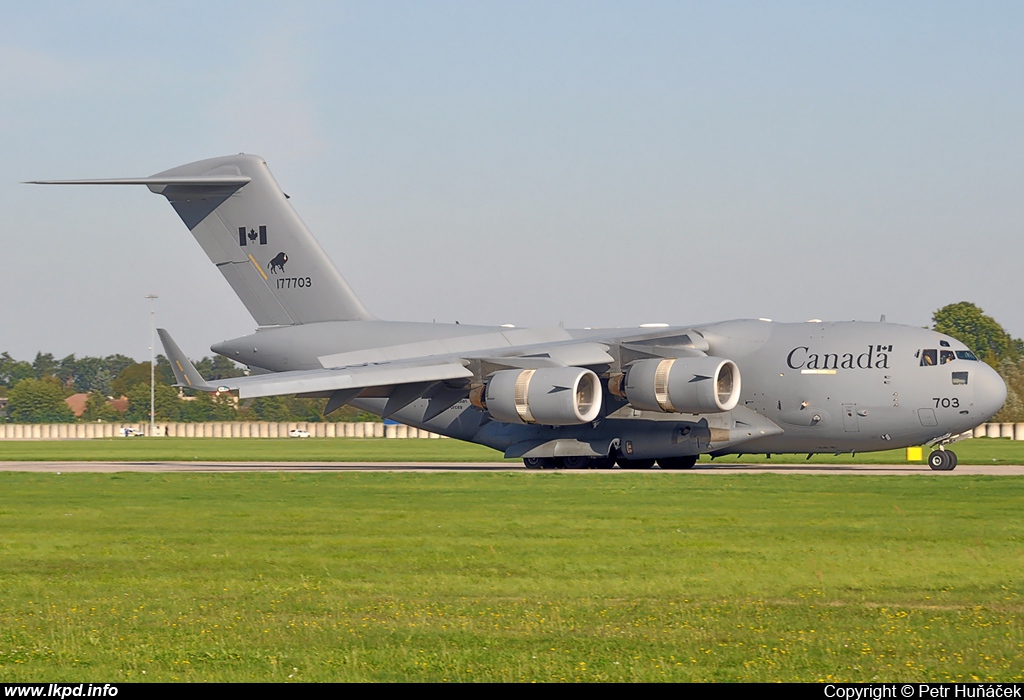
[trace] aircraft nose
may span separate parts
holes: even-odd
[[[997,413],[1006,401],[1007,391],[1005,383],[999,374],[989,366],[983,364],[980,372],[973,372],[976,376],[974,391],[976,407],[983,421],[987,420]]]

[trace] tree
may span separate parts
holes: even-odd
[[[244,376],[244,370],[233,361],[228,358],[219,355],[214,357],[205,357],[193,364],[201,375],[209,381]]]
[[[105,394],[94,392],[89,394],[86,404],[85,410],[80,418],[81,422],[110,422],[118,420],[121,416],[108,402]]]
[[[0,383],[9,386],[13,386],[24,379],[35,377],[35,371],[32,365],[28,362],[15,360],[9,353],[5,351],[0,356]]]
[[[233,396],[225,393],[226,394],[206,394],[210,399],[210,409],[207,420],[224,421],[238,420],[238,415],[237,406]]]
[[[206,392],[197,392],[195,398],[187,399],[181,402],[181,420],[188,422],[213,421],[223,421],[238,420],[239,418],[233,398],[228,394],[212,395]]]
[[[381,418],[376,415],[356,408],[350,405],[347,405],[330,413],[323,418],[329,422],[380,422]],[[321,414],[326,407],[326,400],[320,400],[320,408]]]
[[[73,353],[59,361],[57,370],[54,373],[62,382],[65,387],[73,386],[77,375],[79,371],[77,366],[78,362]]]
[[[176,422],[181,419],[181,402],[176,389],[164,384],[156,383],[155,388],[155,420]],[[136,383],[130,387],[126,395],[129,401],[129,405],[126,417],[131,421],[145,422],[149,420],[150,398],[150,391],[148,381],[144,384]]]
[[[66,382],[70,380],[76,391],[83,392],[101,391],[95,384],[98,373],[106,371],[103,359],[94,357],[85,357],[75,360],[73,355],[61,361],[61,372],[68,375]]]
[[[111,377],[116,377],[127,367],[135,364],[135,360],[129,357],[119,354],[113,354],[102,359],[105,367],[110,373]]]
[[[148,362],[132,364],[121,371],[111,383],[111,387],[114,394],[128,396],[132,388],[139,384],[144,384],[148,390],[150,382],[150,366]],[[154,376],[157,384],[169,384],[174,381],[164,381],[165,377],[158,366]],[[171,370],[168,365],[167,372]]]
[[[285,397],[281,396],[268,396],[254,399],[251,405],[251,410],[259,420],[274,421],[284,421],[293,419]]]
[[[211,406],[212,402],[209,394],[205,392],[196,392],[194,396],[185,398],[181,403],[181,420],[185,422],[201,422],[209,420]]]
[[[56,375],[60,367],[60,363],[56,361],[52,353],[45,353],[38,352],[33,363],[33,367],[36,379],[41,379],[45,377]]]
[[[176,380],[168,359],[163,355],[157,355],[155,359],[156,363],[155,370],[155,377],[156,381],[171,386],[175,384]]]
[[[45,379],[24,379],[10,389],[9,396],[8,414],[13,422],[22,423],[68,423],[74,421],[74,414],[65,401],[64,391],[58,380],[52,377]]]
[[[110,371],[105,368],[100,368],[88,383],[86,391],[95,392],[108,397],[113,396],[112,381],[113,378]],[[78,385],[78,381],[76,379],[76,389]]]
[[[1009,335],[992,317],[985,315],[979,307],[969,302],[960,302],[940,308],[933,316],[934,330],[957,339],[973,350],[979,357],[994,367],[998,365],[1000,360],[1007,359],[1017,362],[1024,353],[1024,342]]]

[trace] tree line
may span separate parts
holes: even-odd
[[[980,358],[995,369],[1005,381],[1007,388],[1007,398],[1001,410],[992,418],[992,422],[1024,422],[1024,341],[1014,338],[993,318],[985,314],[982,309],[969,302],[960,302],[942,307],[933,314],[934,330],[960,340]]]
[[[148,421],[150,408],[150,364],[119,354],[102,357],[76,357],[72,354],[58,361],[51,353],[38,353],[32,362],[17,360],[6,351],[0,354],[0,396],[7,399],[6,412],[0,419],[13,423],[44,423]],[[342,421],[379,420],[374,416],[346,406],[324,418],[325,399],[303,399],[292,396],[266,397],[240,402],[228,395],[215,395],[174,387],[174,377],[168,360],[160,354],[155,365],[154,408],[155,420],[162,422],[195,422],[241,420],[294,421]],[[211,380],[242,376],[244,369],[226,357],[205,357],[194,363],[199,373]],[[65,399],[76,393],[87,394],[84,413],[77,419]]]
[[[7,351],[0,354],[0,397],[7,397],[6,421],[21,423],[48,423],[71,422],[77,420],[65,399],[76,392],[88,394],[85,411],[78,420],[85,422],[106,421],[142,422],[149,419],[150,393],[150,365],[119,354],[102,357],[76,357],[71,355],[59,360],[49,353],[38,353],[32,362],[15,360]],[[264,397],[238,403],[232,396],[217,396],[174,387],[173,372],[165,356],[157,357],[155,372],[155,418],[162,422],[193,422],[239,420],[296,421],[339,421],[378,420],[375,416],[347,406],[324,418],[325,399],[304,399],[293,396]],[[934,330],[958,339],[970,348],[981,359],[997,370],[1007,384],[1007,401],[993,420],[1001,422],[1024,422],[1024,341],[1014,338],[997,322],[971,302],[960,302],[939,308],[932,317]],[[227,357],[205,357],[194,365],[209,380],[242,376],[245,371]],[[127,397],[127,408],[123,413],[113,404],[114,397]]]

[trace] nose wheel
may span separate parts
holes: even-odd
[[[958,461],[955,452],[948,450],[935,450],[929,455],[928,462],[930,469],[937,471],[952,471],[957,465]]]

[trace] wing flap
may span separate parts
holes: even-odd
[[[325,370],[293,371],[223,380],[217,389],[221,391],[237,391],[240,398],[244,399],[278,395],[366,388],[379,386],[408,384],[470,378],[473,374],[459,362],[442,364],[411,366],[371,366],[350,368],[342,370]]]
[[[356,395],[352,390],[381,386],[416,384],[422,385],[418,395],[422,395],[431,383],[449,380],[472,378],[472,373],[461,362],[419,363],[371,365],[341,369],[300,370],[225,379],[215,384],[206,381],[189,361],[166,330],[160,328],[158,332],[173,371],[178,385],[203,391],[236,392],[243,399],[267,396],[321,392],[335,392],[338,408]]]

